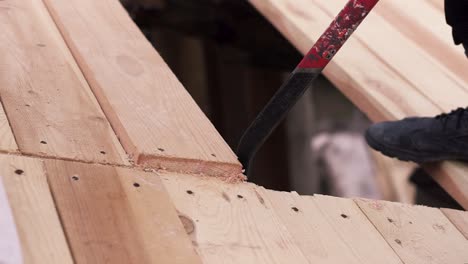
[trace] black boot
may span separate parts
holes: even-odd
[[[376,150],[381,152],[385,155],[407,161],[412,161],[418,163],[433,162],[445,160],[461,160],[468,161],[468,109],[459,108],[447,114],[442,114],[432,118],[407,118],[400,121],[392,122],[383,122],[372,125],[366,132],[366,139],[369,145]]]

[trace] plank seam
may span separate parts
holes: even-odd
[[[456,229],[458,232],[462,234],[462,236],[466,237],[465,236],[463,230],[460,229],[462,228],[459,228],[457,224],[453,221],[452,222],[452,218],[447,215],[444,211],[445,210],[440,210],[442,213],[449,221]],[[468,240],[468,237],[465,238]]]
[[[103,114],[113,133],[117,139],[121,148],[125,151],[126,156],[129,157],[129,154],[121,142],[120,138],[117,134],[113,125],[109,120],[107,113],[104,110],[94,91],[91,87],[90,81],[89,81],[75,55],[75,54],[71,48],[64,35],[62,31],[58,25],[56,20],[48,6],[47,1],[41,0],[41,1],[45,7],[49,16],[53,22],[55,27],[59,33],[64,43],[71,55],[81,74],[84,78],[86,82],[87,86],[86,89],[89,89],[93,95],[95,100],[97,103],[102,114]]]
[[[5,114],[6,119],[8,123],[10,130],[13,136],[14,144],[15,142],[16,149],[15,153],[21,152],[19,146],[17,142],[18,142],[15,134],[13,130],[9,116],[5,107],[4,106],[3,98],[2,97],[0,93],[0,104]],[[10,151],[0,150],[0,152],[5,151],[5,152],[9,152]]]
[[[379,234],[385,242],[392,250],[400,260],[402,263],[406,263],[396,251],[382,233],[377,227],[374,223],[368,216],[357,202],[355,200],[357,199],[350,199],[352,200],[354,204],[356,204],[359,209],[364,215],[368,221],[369,221]]]
[[[68,250],[72,259],[73,263],[76,263],[75,256],[70,245],[70,241],[69,236],[63,222],[62,217],[59,210],[58,209],[55,196],[53,191],[51,187],[50,186],[49,180],[49,176],[47,171],[43,160],[40,160],[42,170],[45,177],[48,190],[49,191],[52,198],[54,209],[56,213],[65,238]]]

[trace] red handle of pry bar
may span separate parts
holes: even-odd
[[[350,0],[345,7],[339,14],[310,50],[296,68],[303,69],[323,69],[344,44],[354,31],[370,12],[374,6],[378,3],[379,0]],[[335,1],[333,0],[324,0],[327,1]]]

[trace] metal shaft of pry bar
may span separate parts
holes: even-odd
[[[286,81],[275,94],[244,133],[238,145],[237,154],[245,170],[245,174],[248,175],[251,163],[256,153],[290,110],[312,84],[322,71],[376,4],[380,0],[350,0],[343,9],[302,60]]]

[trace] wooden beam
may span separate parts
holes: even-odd
[[[467,240],[468,238],[468,212],[464,211],[460,211],[451,209],[441,209],[442,211],[446,216],[458,229],[465,237]]]
[[[439,209],[431,208],[420,206],[413,206],[394,203],[364,200],[358,199],[357,203],[369,219],[399,256],[404,263],[419,263],[423,264],[428,263],[438,263],[442,264],[449,263],[466,263],[468,260],[468,241],[444,215]]]
[[[48,13],[42,1],[30,0],[24,1],[20,4],[14,1],[9,0],[0,2],[1,9],[0,16],[2,23],[2,33],[0,37],[0,48],[9,52],[3,52],[1,56],[0,71],[0,91],[2,102],[14,133],[18,145],[22,153],[58,158],[81,160],[91,162],[122,164],[128,164],[127,159],[124,152],[73,58]],[[11,137],[8,141],[10,148],[14,148]],[[4,125],[6,120],[0,113],[0,119]]]
[[[446,22],[445,15],[441,11],[431,5],[430,1],[412,1],[396,0],[394,1],[382,1],[376,9],[377,13],[396,28],[407,38],[414,42],[422,50],[437,60],[437,63],[442,65],[447,68],[449,73],[454,75],[465,83],[465,88],[468,83],[468,74],[465,73],[468,68],[468,61],[464,55],[464,48],[461,46],[455,46],[452,36],[452,29]]]
[[[50,12],[92,88],[124,147],[137,163],[146,166],[178,171],[226,177],[238,177],[241,173],[241,166],[235,155],[183,87],[160,56],[153,48],[129,17],[117,0],[94,1],[90,0],[75,0],[69,1],[45,0]]]
[[[370,263],[402,263],[371,223],[367,219],[352,200],[320,196],[316,197],[302,197],[295,193],[283,193],[264,190],[260,193],[271,201],[274,209],[284,224],[292,234],[295,240],[310,263]]]
[[[129,169],[54,160],[46,160],[45,167],[58,211],[74,257],[77,263],[184,263],[201,263],[193,248],[187,236],[165,189],[158,177],[152,174]]]
[[[15,221],[21,245],[21,249],[23,262],[4,262],[7,263],[49,263],[64,264],[73,263],[73,261],[54,203],[48,184],[42,161],[37,159],[23,157],[4,155],[0,155],[0,177],[2,178]],[[0,218],[4,217],[3,213]]]
[[[217,179],[194,177],[195,176],[169,173],[159,174],[177,209],[184,217],[185,221],[189,227],[192,242],[195,246],[204,263],[285,263],[309,263],[303,253],[298,247],[293,236],[288,232],[287,228],[277,216],[273,210],[274,206],[267,197],[257,191],[254,185],[246,183],[238,184],[230,184]]]

